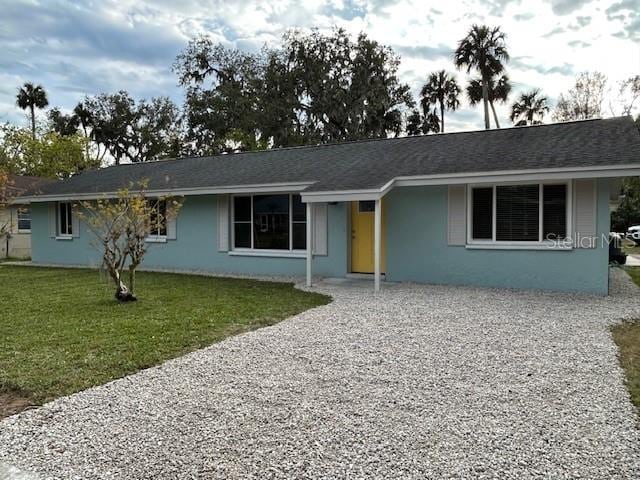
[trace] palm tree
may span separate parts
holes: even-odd
[[[440,131],[444,133],[444,115],[445,109],[454,111],[459,107],[460,103],[458,97],[460,89],[454,76],[448,73],[444,69],[430,75],[427,82],[423,86],[421,92],[421,106],[426,117],[431,105],[436,106],[440,106]]]
[[[500,31],[500,27],[493,27],[473,25],[466,37],[460,41],[454,55],[454,63],[459,68],[465,67],[468,74],[473,69],[479,71],[481,77],[482,95],[484,106],[485,128],[490,129],[489,112],[488,83],[490,78],[502,72],[504,68],[503,62],[508,61],[509,57],[505,43],[505,34]]]
[[[19,90],[17,96],[16,105],[23,110],[29,109],[31,117],[32,135],[35,140],[36,135],[35,114],[35,108],[41,109],[46,107],[48,104],[47,94],[41,85],[34,86],[31,82],[26,82]]]
[[[509,94],[512,88],[509,79],[507,75],[503,75],[496,81],[495,76],[488,79],[488,101],[492,111],[495,123],[497,128],[501,128],[499,122],[495,108],[494,103],[506,103]],[[468,98],[471,105],[475,105],[483,100],[482,82],[481,79],[472,79],[466,89]]]
[[[74,108],[73,113],[77,118],[84,133],[85,137],[88,137],[88,129],[91,124],[92,120],[92,113],[88,110],[83,102],[79,102]]]
[[[91,111],[87,109],[85,103],[80,102],[74,107],[73,114],[77,119],[81,127],[84,134],[85,140],[85,153],[87,160],[89,157],[89,134],[88,130],[92,123],[93,117]]]
[[[548,101],[547,97],[542,95],[539,89],[535,89],[529,92],[522,93],[517,101],[512,104],[510,117],[511,121],[518,126],[525,125],[532,125],[541,124],[544,116],[549,110]]]

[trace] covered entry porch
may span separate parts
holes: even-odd
[[[348,214],[347,219],[348,225],[347,229],[348,233],[347,247],[348,251],[348,266],[347,270],[349,274],[355,274],[372,275],[375,292],[380,290],[382,278],[385,271],[385,241],[383,203],[382,197],[373,199],[364,198],[344,201]],[[307,222],[306,227],[306,286],[312,286],[313,280],[313,260],[314,254],[313,241],[315,237],[314,226],[316,224],[314,202],[308,201],[306,205]]]

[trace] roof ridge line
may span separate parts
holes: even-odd
[[[394,141],[430,137],[435,137],[447,135],[458,135],[491,132],[499,132],[531,128],[547,127],[577,123],[582,123],[626,118],[631,116],[617,116],[606,118],[598,118],[571,120],[544,124],[512,126],[502,128],[469,130],[465,131],[449,132],[439,132],[431,134],[425,134],[409,136],[385,138],[373,138],[342,141],[309,145],[300,145],[247,151],[222,153],[212,155],[177,157],[144,162],[134,162],[116,165],[111,165],[105,168],[138,165],[146,165],[159,163],[197,159],[217,158],[228,156],[244,155],[261,153],[276,152],[299,149],[307,149],[372,142],[385,141]]]

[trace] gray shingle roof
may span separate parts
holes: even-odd
[[[207,188],[262,184],[314,182],[306,191],[335,191],[379,188],[395,177],[401,176],[470,173],[574,167],[621,166],[640,163],[640,134],[630,116],[600,120],[593,120],[527,127],[350,142],[315,146],[289,148],[206,157],[178,159],[110,167],[81,174],[70,179],[41,187],[40,195],[63,195],[114,192],[133,181],[147,179],[149,190]]]
[[[8,182],[8,189],[15,191],[17,195],[27,192],[31,192],[36,191],[42,185],[55,182],[55,179],[34,176],[18,175],[9,175]]]

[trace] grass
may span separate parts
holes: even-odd
[[[622,243],[622,249],[625,253],[629,254],[640,255],[640,246],[637,246],[634,242],[627,239],[625,239]]]
[[[627,387],[632,401],[640,411],[640,319],[632,321],[627,321],[612,327],[612,336],[619,349],[619,356],[621,365],[625,371]],[[640,286],[640,267],[627,267],[625,269],[636,284]]]
[[[620,361],[626,375],[628,389],[633,403],[640,409],[640,321],[634,321],[632,322],[625,322],[617,325],[612,328],[612,332],[614,340],[619,348]]]
[[[30,257],[19,257],[21,258],[15,257],[3,257],[1,258],[0,259],[0,263],[8,262],[23,261],[29,261],[30,259]]]
[[[113,299],[113,286],[95,270],[41,268],[0,265],[2,309],[0,316],[0,396],[19,395],[36,404],[101,384],[211,344],[232,335],[272,324],[310,308],[327,303],[330,299],[323,295],[299,291],[290,284],[160,273],[139,273],[137,280],[138,303],[119,304]]]

